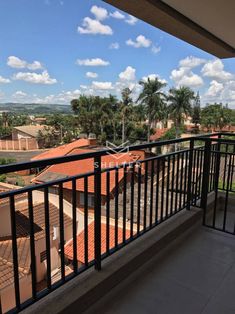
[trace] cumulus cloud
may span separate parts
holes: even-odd
[[[159,46],[152,45],[152,46],[151,50],[153,54],[156,54],[160,52],[161,51],[161,47]]]
[[[112,90],[115,88],[112,86],[112,82],[105,82],[93,81],[92,84],[92,88],[99,90]]]
[[[134,81],[136,78],[135,73],[136,75],[136,69],[132,68],[134,67],[128,66],[127,67],[124,71],[119,74],[119,77],[121,81]]]
[[[32,63],[28,63],[28,62],[15,56],[9,56],[7,61],[7,65],[13,68],[22,69],[26,68],[30,70],[38,70],[43,68],[42,64],[38,61],[33,61]]]
[[[184,59],[180,60],[179,65],[180,67],[189,68],[191,69],[201,65],[205,63],[206,61],[205,59],[199,58],[193,56],[189,56]]]
[[[76,62],[77,65],[86,66],[108,66],[110,63],[109,62],[104,60],[100,58],[95,58],[91,59],[77,59]]]
[[[128,24],[133,26],[134,25],[138,22],[138,19],[131,15],[130,16],[129,14],[127,19],[125,19],[126,24],[127,22]]]
[[[115,43],[111,43],[109,47],[109,49],[115,49],[116,50],[120,48],[120,46],[118,42],[113,42]]]
[[[224,71],[224,65],[221,60],[217,59],[215,59],[207,62],[203,67],[201,71],[203,76],[209,77],[218,81],[227,81],[232,79],[235,77],[232,73]]]
[[[90,34],[95,35],[99,34],[104,35],[112,35],[113,33],[113,31],[111,27],[107,25],[102,24],[99,20],[93,19],[89,18],[91,17],[86,17],[83,19],[82,28],[80,25],[77,30],[81,34]]]
[[[192,87],[199,87],[203,85],[203,80],[199,75],[194,73],[192,70],[193,68],[197,67],[205,62],[205,60],[191,56],[188,57],[184,59],[182,59],[179,63],[179,67],[176,69],[172,70],[170,78],[174,81],[177,87],[184,85],[185,86]]]
[[[110,16],[116,19],[121,19],[119,20],[125,19],[125,15],[119,12],[120,11],[116,11],[112,13],[110,13]]]
[[[143,35],[139,35],[139,37],[138,35],[134,41],[132,39],[128,39],[126,42],[126,43],[128,46],[132,46],[136,48],[146,48],[150,47],[152,43],[150,39],[147,38]]]
[[[10,83],[10,79],[2,77],[1,75],[0,78],[0,85],[1,83],[4,84]]]
[[[26,72],[19,72],[15,74],[14,73],[13,79],[16,80],[20,80],[34,84],[42,84],[49,85],[57,83],[57,81],[55,78],[51,78],[48,72],[47,71],[43,71],[42,73]]]
[[[210,97],[214,97],[219,96],[219,94],[223,89],[224,88],[223,84],[216,81],[217,80],[213,80],[210,82],[210,86],[207,91],[205,95],[205,96]]]
[[[98,76],[98,74],[94,72],[87,72],[86,75],[86,77],[91,78],[97,78]]]
[[[90,11],[91,11],[92,14],[94,14],[95,18],[100,21],[101,21],[107,18],[108,16],[108,12],[105,8],[99,7],[95,5],[93,6],[92,6]]]
[[[27,95],[28,94],[22,91],[16,91],[12,96],[12,97],[17,99],[18,98],[25,98]]]

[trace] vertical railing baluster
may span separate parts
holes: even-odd
[[[192,170],[193,164],[194,146],[194,139],[191,139],[190,142],[189,160],[188,175],[187,193],[187,210],[190,210],[192,197]]]
[[[86,175],[84,178],[84,256],[85,266],[88,266],[89,257],[88,254],[88,243],[89,239],[88,236],[88,178]],[[96,232],[95,230],[94,228],[94,232]],[[94,237],[95,239],[95,235],[94,233]]]
[[[216,152],[217,150],[215,161],[215,181],[214,185],[215,193],[215,197],[213,213],[213,218],[212,223],[214,229],[215,227],[216,222],[217,208],[218,190],[219,184],[220,165],[221,161],[221,155],[220,153],[221,145],[219,141],[216,146]],[[220,140],[221,136],[221,135],[219,135],[218,137]]]
[[[118,222],[119,214],[118,212],[119,206],[118,202],[119,198],[119,172],[117,167],[115,170],[115,248],[117,248],[118,244]]]
[[[125,165],[123,168],[124,173],[123,182],[123,242],[127,241],[126,240],[126,204],[127,198],[126,194],[127,184],[127,168]]]
[[[156,200],[155,205],[155,223],[158,223],[158,219],[159,205],[159,182],[160,166],[160,160],[158,157],[157,162],[157,166],[156,183],[156,197],[155,202]]]
[[[141,170],[142,164],[139,164],[138,171],[138,188],[137,205],[137,234],[139,234],[140,230],[140,224],[141,208],[141,183],[142,177]]]
[[[132,165],[131,178],[131,192],[130,209],[130,233],[131,239],[133,236],[133,231],[134,215],[134,196],[135,180],[135,170],[136,164],[134,164]]]
[[[173,209],[174,197],[174,187],[175,171],[175,155],[173,155],[172,158],[172,174],[171,189],[171,196],[170,211],[170,215],[174,214],[173,213]]]
[[[161,222],[165,217],[164,208],[164,204],[165,188],[165,158],[166,157],[162,158],[162,177],[161,194],[161,207],[160,218]]]
[[[210,163],[211,155],[211,140],[209,139],[205,139],[204,157],[203,174],[202,186],[201,203],[201,207],[203,210],[203,225],[207,224],[206,223],[207,205],[207,201],[209,182]]]
[[[110,171],[107,171],[106,176],[106,252],[109,253],[110,249]]]
[[[60,183],[59,186],[59,211],[60,237],[60,244],[61,270],[61,277],[62,281],[65,281],[65,267],[64,248],[64,218],[63,199],[63,183]]]
[[[73,221],[72,225],[73,235],[73,265],[74,273],[76,274],[78,269],[77,250],[77,198],[76,183],[76,179],[73,179],[72,182],[72,217]]]
[[[175,156],[177,157],[176,172],[176,188],[175,203],[175,210],[177,213],[178,209],[178,202],[179,186],[179,163],[180,165],[179,160],[180,156],[179,153]]]
[[[148,162],[149,161],[145,162],[145,176],[144,193],[144,215],[143,213],[144,217],[143,217],[144,219],[144,230],[146,230],[147,214],[147,203],[148,187]]]
[[[95,175],[94,179],[95,185],[95,204],[94,208],[95,212],[95,238],[94,236],[95,242],[95,269],[97,270],[101,270],[101,157],[97,155],[94,159],[95,163]]]
[[[44,196],[45,214],[45,227],[46,245],[46,254],[47,272],[47,287],[50,291],[51,287],[51,258],[50,231],[50,221],[49,206],[49,202],[48,187],[45,187],[44,192]]]
[[[37,297],[36,286],[37,282],[36,277],[36,260],[35,249],[34,224],[33,204],[33,200],[32,191],[29,191],[28,194],[28,209],[30,229],[30,247],[31,267],[32,293],[32,297],[34,301],[35,301]]]
[[[229,154],[229,163],[227,179],[226,190],[226,194],[224,206],[224,210],[223,225],[223,231],[227,230],[226,229],[227,213],[228,202],[229,190],[230,181],[231,169],[231,154]]]
[[[155,165],[155,160],[153,159],[151,163],[151,181],[150,185],[151,183],[150,192],[150,221],[149,219],[150,228],[152,227],[153,211],[153,185],[154,181]]]
[[[184,208],[182,208],[182,204],[183,188],[183,175],[184,159],[184,153],[182,153],[180,154],[181,158],[181,164],[180,179],[180,195],[179,208],[180,210]]]
[[[188,151],[186,151],[185,154],[185,165],[184,170],[185,168],[184,175],[184,190],[183,205],[184,209],[186,207],[186,203],[187,187],[187,181],[188,165]]]
[[[10,198],[10,209],[11,225],[12,245],[13,268],[14,276],[15,299],[15,302],[17,310],[21,310],[20,294],[19,275],[19,268],[18,259],[17,240],[16,221],[15,201],[14,196],[15,195],[11,195]]]

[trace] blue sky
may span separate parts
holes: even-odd
[[[133,90],[134,99],[140,90],[138,81],[148,76],[157,77],[168,83],[167,88],[174,86],[186,85],[200,92],[202,103],[218,101],[226,102],[235,108],[235,59],[220,60],[184,42],[126,14],[101,1],[88,0],[0,0],[0,102],[10,101],[21,102],[56,103],[69,104],[70,100],[82,94],[106,95],[112,93],[119,96],[122,88],[128,86]]]

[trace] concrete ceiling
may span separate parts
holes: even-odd
[[[228,58],[235,57],[235,0],[161,0],[103,0],[106,2],[113,5],[122,10],[130,14],[179,38],[220,58]]]

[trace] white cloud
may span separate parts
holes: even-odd
[[[90,10],[93,15],[94,13],[94,17],[95,16],[97,20],[101,21],[107,18],[108,16],[108,12],[105,8],[99,7],[95,5],[93,6],[92,6],[91,10]]]
[[[42,84],[49,85],[57,83],[57,81],[55,78],[51,78],[47,71],[44,71],[40,74],[32,72],[19,72],[15,74],[14,73],[13,79],[16,80],[21,80],[34,84]]]
[[[134,81],[136,78],[135,73],[136,75],[136,69],[132,68],[134,67],[128,66],[127,67],[124,71],[119,74],[119,77],[121,81]]]
[[[38,61],[33,61],[32,63],[28,63],[28,62],[19,58],[15,56],[9,56],[7,61],[7,65],[13,68],[22,69],[26,68],[30,70],[38,70],[43,68],[42,64]]]
[[[128,39],[126,42],[126,43],[128,46],[132,46],[136,48],[140,48],[142,47],[146,48],[150,47],[151,43],[151,40],[147,39],[144,35],[140,35],[136,37],[135,41],[131,40],[133,39]]]
[[[5,77],[0,76],[0,85],[1,83],[4,84],[10,83],[10,80],[7,78],[3,78]]]
[[[95,58],[91,59],[77,59],[76,62],[77,65],[88,66],[108,66],[110,63],[109,62],[104,60],[100,58]]]
[[[92,84],[92,88],[100,90],[112,90],[115,88],[112,86],[112,82],[103,82],[93,81]]]
[[[124,21],[130,25],[135,25],[138,21],[138,19],[133,16],[129,15],[128,14],[128,18]]]
[[[210,86],[207,91],[205,95],[206,96],[210,97],[214,97],[219,96],[220,92],[223,90],[224,86],[223,84],[216,81],[217,80],[213,80],[210,82]]]
[[[5,95],[4,92],[3,93],[0,89],[0,98],[4,98]]]
[[[109,47],[109,49],[115,49],[116,50],[120,48],[120,46],[118,42],[113,42],[115,43],[111,43]]]
[[[98,76],[98,74],[94,72],[87,72],[86,75],[86,77],[91,78],[97,78]]]
[[[152,53],[156,54],[160,52],[161,51],[161,47],[159,46],[152,45],[151,52],[152,50]]]
[[[27,95],[28,94],[22,91],[16,91],[12,96],[12,97],[17,99],[18,98],[25,98]]]
[[[178,69],[176,69],[172,70],[170,78],[174,81],[177,87],[182,86],[186,86],[194,88],[195,87],[199,87],[203,85],[203,80],[199,75],[192,72],[192,69],[200,65],[205,62],[203,59],[192,57],[194,56],[190,56],[184,59],[183,59],[179,62],[179,66]]]
[[[78,28],[78,32],[81,34],[91,34],[95,35],[99,34],[104,35],[112,35],[113,33],[113,31],[111,27],[107,25],[102,24],[99,20],[92,19],[89,17],[85,17],[83,20],[82,27],[79,26]]]
[[[116,11],[112,13],[110,13],[110,16],[116,19],[121,19],[119,20],[125,19],[125,15],[119,12],[120,11]]]
[[[213,59],[215,60],[208,61],[203,67],[201,71],[203,76],[209,77],[215,80],[220,81],[227,81],[232,79],[235,77],[232,73],[224,71],[224,65],[221,60],[217,59]]]
[[[192,56],[189,56],[184,59],[180,60],[179,65],[180,67],[189,68],[191,69],[203,64],[207,61],[206,60]]]

